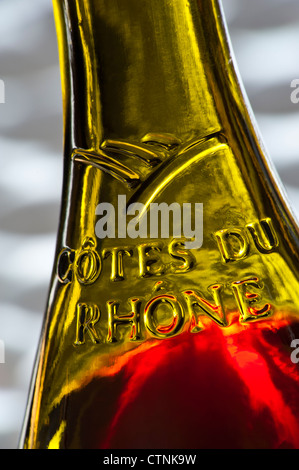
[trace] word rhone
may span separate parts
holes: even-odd
[[[276,178],[272,173],[240,84],[228,38],[220,2],[215,0],[53,0],[62,80],[64,124],[64,172],[60,221],[48,300],[19,447],[30,449],[232,449],[299,448],[299,375],[292,341],[299,337],[299,232]]]

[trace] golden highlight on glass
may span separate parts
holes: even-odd
[[[235,69],[219,2],[214,0],[53,0],[61,67],[64,122],[64,177],[60,224],[51,286],[20,446],[26,448],[170,449],[239,448],[299,448],[299,387],[298,366],[291,360],[292,340],[299,337],[299,244],[298,229],[265,154]],[[203,204],[203,237],[201,247],[187,248],[188,239],[183,236],[142,236],[135,219],[136,238],[129,237],[119,218],[115,217],[116,237],[99,238],[95,229],[100,219],[97,207],[105,202],[116,208],[120,197],[125,197],[126,206],[148,212],[151,204],[160,204],[161,224],[170,213],[164,210],[174,204]],[[132,225],[134,210],[129,216]]]

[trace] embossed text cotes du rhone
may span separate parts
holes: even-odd
[[[196,257],[193,250],[185,249],[185,239],[173,239],[167,246],[167,252],[170,262],[165,264],[161,255],[166,246],[161,242],[151,242],[141,243],[133,247],[119,247],[107,248],[98,254],[95,239],[86,238],[80,250],[65,248],[60,252],[57,265],[57,275],[61,284],[76,282],[86,286],[93,284],[100,279],[104,262],[110,262],[110,282],[130,280],[124,268],[124,257],[136,258],[138,267],[137,279],[154,279],[154,288],[150,299],[137,296],[130,296],[125,303],[113,298],[108,300],[104,308],[107,315],[103,316],[102,306],[86,302],[78,302],[76,306],[76,318],[75,345],[83,345],[87,340],[96,343],[113,343],[126,339],[130,341],[143,341],[146,335],[162,339],[170,338],[182,332],[188,322],[190,333],[197,333],[204,328],[203,316],[208,317],[222,327],[229,326],[225,309],[223,291],[225,286],[217,282],[208,286],[201,286],[197,289],[185,289],[178,292],[170,292],[162,277],[168,274],[184,274],[196,268]],[[221,264],[234,263],[245,259],[249,255],[251,247],[263,254],[272,253],[278,246],[278,239],[270,217],[248,224],[244,227],[224,229],[214,233],[213,237],[219,252]],[[273,306],[269,303],[263,303],[262,295],[264,284],[258,275],[230,282],[231,292],[239,312],[239,321],[243,323],[264,319],[273,313]],[[120,326],[128,326],[128,333],[120,337],[118,331]],[[209,299],[205,298],[200,291],[202,287],[208,291]],[[105,323],[105,332],[102,331]],[[132,276],[132,270],[128,271]]]

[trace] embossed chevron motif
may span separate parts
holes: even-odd
[[[24,448],[146,449],[267,448],[299,448],[299,377],[291,356],[291,341],[299,332],[299,230],[265,154],[234,65],[218,0],[53,0],[62,68],[65,123],[64,173],[61,212],[49,297],[33,378],[21,443]]]
[[[142,139],[140,144],[136,144],[120,140],[108,140],[104,141],[99,150],[87,150],[79,148],[73,150],[72,157],[74,161],[94,166],[111,175],[131,187],[136,187],[141,181],[141,177],[140,172],[135,171],[127,164],[123,164],[119,159],[128,159],[129,163],[135,160],[140,164],[152,169],[171,156],[176,149],[178,148],[180,141],[170,135],[156,134],[146,134]],[[146,173],[151,173],[151,170]]]

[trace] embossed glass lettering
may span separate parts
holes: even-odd
[[[139,277],[147,277],[155,275],[163,275],[165,267],[164,266],[159,255],[162,249],[162,244],[158,243],[154,243],[144,244],[138,245],[139,261]]]
[[[191,321],[190,332],[195,333],[201,331],[204,327],[201,321],[201,317],[205,315],[209,317],[221,326],[226,326],[226,322],[225,313],[224,307],[221,295],[222,285],[217,284],[209,287],[208,289],[214,300],[216,304],[213,304],[204,298],[197,292],[193,290],[188,290],[184,291],[185,298],[187,302],[188,310]]]
[[[267,317],[273,313],[271,304],[267,303],[260,307],[255,307],[254,305],[262,301],[261,295],[247,289],[251,287],[254,291],[263,289],[261,282],[257,277],[245,280],[233,282],[232,285],[233,290],[238,306],[241,316],[241,321],[244,322],[258,320],[262,318]]]
[[[153,336],[160,338],[168,338],[180,333],[183,327],[185,318],[184,310],[175,296],[171,295],[167,295],[163,294],[155,297],[146,304],[144,311],[144,322],[146,327]]]
[[[85,343],[85,337],[88,332],[89,337],[93,343],[99,343],[100,339],[97,332],[95,328],[95,324],[99,321],[100,317],[100,312],[99,307],[93,304],[83,303],[78,303],[76,311],[76,336],[75,345],[80,345]]]
[[[279,242],[271,220],[269,217],[260,221],[248,224],[247,227],[251,235],[258,250],[263,253],[271,253],[274,249],[278,247]]]
[[[117,327],[124,325],[129,325],[131,333],[130,336],[130,340],[133,341],[140,339],[140,306],[141,304],[139,298],[130,298],[129,301],[131,309],[130,313],[121,315],[118,314],[120,303],[114,300],[107,301],[108,321],[108,329],[107,342],[112,343],[117,341]]]
[[[105,259],[111,255],[111,274],[110,279],[113,281],[119,281],[124,280],[124,274],[123,257],[126,256],[132,256],[133,253],[131,249],[126,247],[117,247],[113,248],[104,250],[103,254]]]
[[[221,230],[215,233],[215,235],[221,255],[222,261],[226,263],[230,261],[236,261],[244,259],[247,255],[249,250],[249,243],[248,238],[244,230],[236,228],[232,229],[227,229]]]

